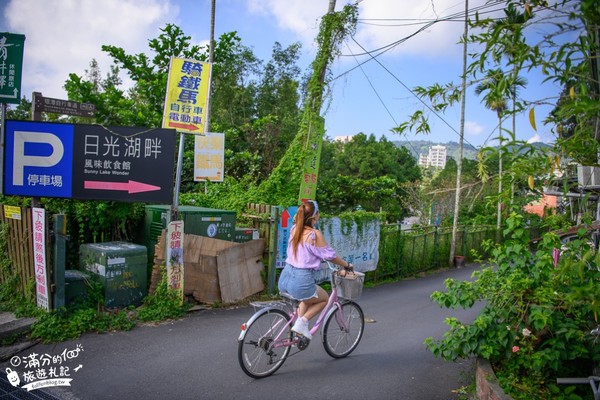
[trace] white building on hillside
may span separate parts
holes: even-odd
[[[350,136],[336,136],[334,139],[334,141],[345,143],[351,142],[353,135],[348,135]]]
[[[447,150],[445,146],[441,145],[435,145],[429,147],[429,153],[425,154],[421,153],[419,159],[419,165],[422,166],[431,167],[444,168],[446,163],[447,157]]]

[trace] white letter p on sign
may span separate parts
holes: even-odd
[[[59,137],[51,133],[19,131],[14,131],[14,145],[13,154],[14,158],[13,165],[13,185],[18,186],[23,186],[24,176],[24,167],[51,167],[57,164],[62,158],[64,154],[64,147]],[[37,143],[50,145],[53,151],[48,155],[25,155],[25,143]]]

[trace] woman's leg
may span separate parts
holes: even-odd
[[[326,305],[329,297],[327,293],[324,289],[317,285],[317,297],[313,298],[300,302],[299,306],[298,315],[307,319],[308,320],[319,314]]]

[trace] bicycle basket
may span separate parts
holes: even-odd
[[[365,277],[364,273],[358,272],[348,272],[344,277],[335,272],[333,275],[334,284],[336,288],[338,297],[344,298],[350,300],[358,300],[361,296]]]

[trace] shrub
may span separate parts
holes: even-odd
[[[450,308],[469,308],[478,302],[483,302],[483,308],[471,325],[449,317],[446,322],[450,328],[441,339],[426,338],[425,344],[434,355],[449,360],[474,356],[489,359],[503,389],[516,399],[532,399],[561,398],[573,388],[559,387],[555,384],[557,376],[589,376],[591,363],[599,360],[588,333],[595,325],[600,304],[600,272],[597,267],[600,257],[586,246],[586,241],[575,241],[578,248],[563,255],[555,267],[553,253],[560,245],[558,236],[546,233],[535,252],[530,251],[527,230],[522,216],[514,213],[506,221],[507,227],[504,231],[505,243],[497,245],[487,244],[492,255],[488,266],[473,273],[471,281],[446,280],[446,291],[432,293],[432,299],[442,306]]]
[[[168,281],[164,266],[162,269],[162,278],[157,286],[155,292],[147,296],[144,300],[144,304],[140,309],[138,315],[139,320],[144,321],[161,321],[167,319],[181,318],[185,314],[189,304],[183,304],[179,292],[172,289],[168,286]]]

